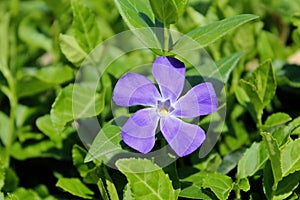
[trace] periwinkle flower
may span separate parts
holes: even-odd
[[[146,107],[135,112],[128,120],[122,128],[121,133],[122,139],[127,145],[144,154],[150,152],[155,143],[155,131],[159,123],[161,132],[165,139],[178,156],[182,157],[191,153],[197,149],[202,144],[206,137],[204,130],[197,125],[184,122],[179,118],[193,118],[212,113],[216,111],[218,106],[218,101],[213,87],[211,83],[207,82],[199,84],[190,89],[187,93],[180,97],[185,83],[185,67],[183,63],[175,58],[162,56],[154,61],[152,68],[152,73],[159,87],[160,93],[152,82],[144,76],[130,72],[121,77],[118,81],[113,92],[113,100],[117,105],[127,107],[137,105],[142,105]]]

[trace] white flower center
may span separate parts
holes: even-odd
[[[157,104],[157,111],[160,116],[163,117],[167,116],[172,110],[174,110],[171,105],[170,100],[165,100],[167,101],[158,101]]]

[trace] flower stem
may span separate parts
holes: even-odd
[[[169,31],[170,25],[166,25],[166,27],[164,29],[164,51],[166,54],[169,50],[169,45],[170,33]]]

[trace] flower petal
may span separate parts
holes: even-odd
[[[173,102],[178,98],[182,91],[184,86],[185,78],[185,68],[184,63],[183,63],[175,58],[162,56],[156,59],[153,64],[152,72],[160,88],[160,90],[164,99],[170,99],[172,103]]]
[[[215,91],[212,84],[207,82],[208,83],[204,83],[197,85],[190,90],[176,102],[175,106],[175,110],[172,114],[177,117],[186,118],[191,118],[209,114],[214,112],[217,111],[218,107],[218,99],[217,99]]]
[[[121,133],[124,142],[129,146],[138,151],[142,153],[148,153],[153,148],[155,141],[155,132],[159,119],[159,117],[155,108],[146,108],[144,109],[139,110],[132,116],[131,116],[122,128]]]
[[[175,117],[170,116],[172,117],[166,117],[161,119],[160,127],[163,135],[169,144],[176,153],[177,155],[181,157],[189,154],[193,152],[202,144],[206,137],[203,129],[196,125],[187,123]]]
[[[138,74],[132,73],[128,73],[126,74],[120,78],[115,87],[113,93],[113,100],[117,105],[122,106],[144,105],[147,106],[155,106],[157,102],[156,103],[157,99],[161,99],[161,97],[157,89],[153,83],[147,78],[144,76]]]

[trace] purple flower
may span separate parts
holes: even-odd
[[[202,144],[205,139],[205,132],[199,126],[182,121],[180,118],[192,118],[209,114],[216,111],[218,106],[218,101],[212,84],[208,82],[196,85],[183,96],[180,97],[185,81],[185,67],[183,63],[175,58],[161,56],[156,59],[153,64],[152,73],[160,89],[160,93],[153,83],[147,77],[133,73],[128,73],[121,77],[114,88],[113,95],[113,100],[117,105],[127,107],[137,105],[142,105],[148,107],[139,110],[131,116],[122,128],[121,133],[122,138],[125,143],[134,149],[142,153],[148,153],[153,148],[155,141],[155,132],[158,124],[163,135],[168,143],[176,153],[177,155],[182,157],[191,153],[197,149]]]

